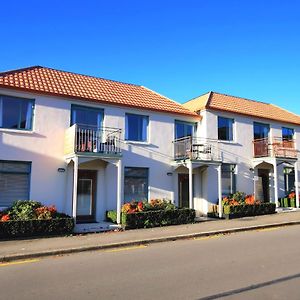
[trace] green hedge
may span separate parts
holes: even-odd
[[[293,199],[291,199],[287,197],[283,198],[280,198],[279,201],[279,206],[282,207],[291,207],[295,208],[296,206],[296,199],[291,198]]]
[[[181,209],[163,210],[159,210],[140,212],[128,214],[122,213],[121,216],[121,224],[125,227],[130,229],[156,227],[170,225],[175,225],[182,224],[193,223],[195,218],[195,209],[182,208]],[[107,211],[107,219],[112,222],[116,223],[117,215],[116,211]]]
[[[0,238],[21,237],[39,236],[67,234],[72,232],[74,227],[74,219],[70,217],[68,218],[61,218],[45,220],[32,220],[20,221],[22,220],[14,221],[0,222]]]
[[[276,211],[276,204],[274,203],[260,203],[262,204],[246,205],[227,205],[223,207],[224,217],[227,219],[237,218],[249,216],[253,216],[270,214],[274,214]]]

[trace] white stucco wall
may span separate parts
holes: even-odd
[[[72,206],[72,163],[67,167],[64,158],[64,146],[65,130],[70,126],[71,104],[77,104],[104,109],[104,127],[122,128],[122,137],[124,141],[125,123],[125,113],[143,114],[149,116],[149,143],[122,142],[123,155],[122,160],[123,169],[127,167],[142,167],[149,168],[149,199],[163,197],[174,201],[174,176],[168,176],[167,173],[172,172],[173,150],[174,128],[175,120],[189,121],[195,121],[195,119],[179,115],[114,106],[97,104],[84,101],[79,101],[46,96],[0,89],[0,94],[35,99],[34,123],[32,132],[0,129],[0,160],[27,161],[32,162],[30,194],[30,199],[40,201],[46,205],[55,204],[59,210],[71,214]],[[117,190],[117,167],[111,163],[105,166],[96,168],[98,172],[97,199],[97,219],[103,219],[106,210],[116,208]],[[65,168],[67,172],[59,173],[57,168]]]

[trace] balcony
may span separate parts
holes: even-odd
[[[174,147],[174,160],[183,160],[187,159],[203,161],[220,161],[221,159],[217,141],[213,140],[210,140],[202,138],[195,138],[188,136],[190,137],[185,137],[177,139],[173,141]]]
[[[65,135],[65,145],[64,154],[67,155],[75,154],[88,155],[113,156],[121,156],[120,139],[121,129],[112,128],[108,127],[97,127],[75,124],[67,129]]]
[[[254,158],[266,157],[285,158],[289,158],[296,159],[297,157],[297,151],[296,149],[294,140],[284,140],[280,137],[275,137],[271,139],[266,138],[253,140],[253,144]]]

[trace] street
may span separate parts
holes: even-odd
[[[226,235],[133,247],[91,252],[87,252],[65,256],[23,261],[17,261],[0,265],[0,299],[157,299],[295,299],[300,300],[300,226],[291,226]]]

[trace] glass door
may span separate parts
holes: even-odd
[[[96,171],[79,170],[78,178],[77,195],[77,220],[80,222],[95,222],[95,206],[96,184]]]
[[[269,156],[269,135],[270,127],[268,124],[258,123],[254,122],[254,157],[265,157]]]

